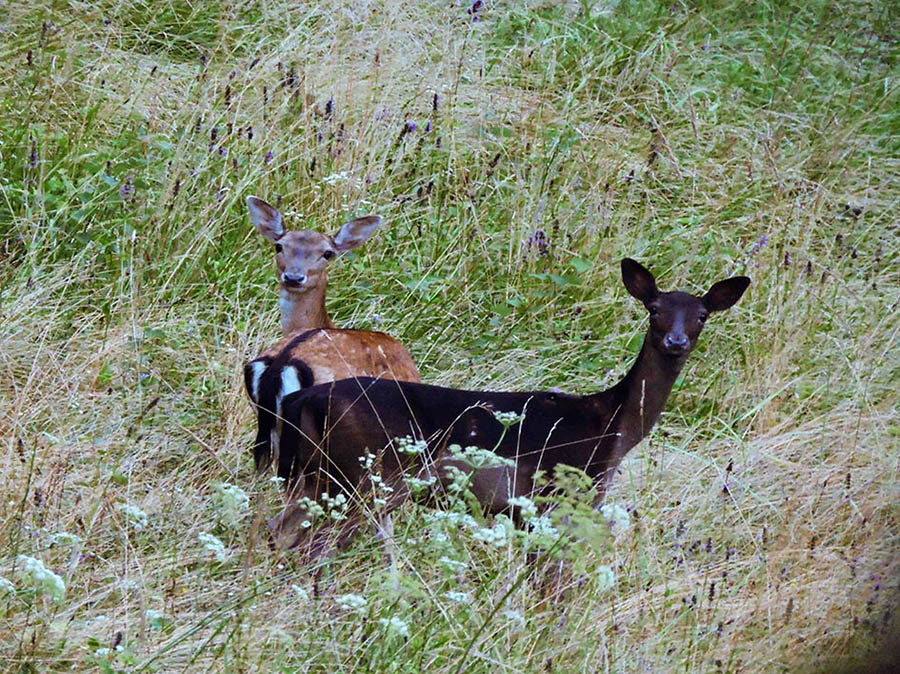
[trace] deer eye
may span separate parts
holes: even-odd
[[[650,316],[656,316],[658,313],[658,308],[655,306],[649,306],[648,311]]]
[[[275,249],[276,253],[281,253],[283,249],[283,247],[281,244],[277,243],[275,245]]]
[[[708,317],[708,314],[704,313],[698,316],[698,318],[701,323],[705,323]]]
[[[324,259],[328,260],[332,259],[335,255],[335,251],[331,250],[327,250],[321,255]]]

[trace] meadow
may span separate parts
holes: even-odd
[[[900,256],[900,107],[897,42],[900,5],[877,1],[517,2],[190,0],[40,0],[0,5],[0,661],[3,671],[444,672],[763,672],[878,671],[895,635],[900,562],[900,424],[898,419]],[[252,470],[253,415],[243,388],[242,365],[280,336],[272,247],[252,229],[244,202],[251,193],[278,204],[289,226],[334,231],[349,217],[378,212],[387,223],[364,247],[332,263],[328,309],[337,325],[387,331],[407,344],[426,382],[463,388],[592,392],[618,382],[640,349],[647,313],[622,287],[618,261],[630,256],[654,271],[661,288],[701,292],[719,279],[745,273],[753,283],[735,308],[712,317],[655,430],[624,461],[606,501],[629,514],[613,528],[585,506],[587,487],[574,476],[558,507],[580,525],[550,543],[483,515],[461,496],[446,514],[410,502],[394,515],[393,566],[371,535],[323,565],[268,548],[262,522],[282,504],[278,484]]]

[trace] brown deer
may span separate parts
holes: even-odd
[[[662,411],[674,383],[695,346],[709,313],[727,309],[738,301],[751,281],[743,275],[715,283],[702,297],[684,292],[659,292],[653,275],[636,261],[627,258],[621,261],[622,279],[628,292],[643,303],[649,314],[649,326],[638,358],[622,380],[606,391],[584,396],[549,392],[495,392],[458,390],[421,384],[361,378],[339,381],[301,391],[286,398],[283,407],[285,422],[277,474],[311,498],[326,493],[365,491],[370,486],[367,472],[358,457],[370,451],[378,456],[382,480],[395,489],[392,507],[406,498],[403,474],[421,477],[434,473],[440,482],[448,480],[443,467],[451,465],[470,473],[470,487],[486,510],[493,513],[509,509],[509,499],[531,493],[538,469],[551,476],[557,463],[580,468],[597,481],[600,500],[616,467],[628,451],[649,433]],[[514,467],[481,468],[475,472],[445,451],[452,444],[492,449]],[[397,439],[409,436],[427,443],[427,450],[415,457],[401,453]],[[312,517],[298,505],[284,515],[300,523]],[[496,415],[503,412],[522,416],[508,428]],[[344,523],[344,541],[360,519],[356,515],[356,524]]]
[[[294,391],[321,383],[360,376],[378,377],[418,382],[421,378],[405,346],[391,336],[377,331],[337,329],[329,318],[325,304],[328,262],[338,255],[361,246],[381,224],[381,217],[371,215],[349,221],[333,236],[310,230],[286,231],[279,211],[261,199],[250,195],[247,199],[250,218],[259,233],[275,245],[275,259],[280,287],[281,326],[285,337],[245,365],[244,372],[246,390],[257,411],[258,430],[253,450],[257,471],[264,470],[278,450],[281,427],[280,410],[283,398]]]

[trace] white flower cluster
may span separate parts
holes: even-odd
[[[379,623],[386,629],[389,634],[405,638],[409,636],[409,628],[407,623],[401,619],[395,617],[379,619]]]
[[[471,601],[471,597],[469,593],[456,591],[446,591],[442,596],[447,599],[454,602],[459,603],[468,603]]]
[[[552,521],[548,515],[541,515],[530,520],[529,524],[532,534],[538,537],[543,537],[555,540],[559,535],[558,530],[553,526]]]
[[[399,452],[411,455],[416,455],[424,453],[428,448],[426,440],[415,440],[410,436],[406,436],[402,438],[397,438],[394,440],[396,448]]]
[[[519,611],[507,609],[507,610],[502,611],[501,615],[512,625],[509,626],[513,628],[517,631],[525,627],[526,622],[524,617]]]
[[[461,470],[457,466],[451,465],[447,465],[443,467],[445,475],[450,483],[445,485],[448,492],[458,495],[463,493],[468,487],[470,479],[469,474]],[[460,446],[454,444],[451,448],[456,447]]]
[[[466,562],[455,560],[447,556],[443,556],[438,559],[438,563],[445,567],[448,571],[455,572],[460,572],[464,571],[468,568],[468,564]]]
[[[15,594],[15,587],[12,582],[5,578],[0,576],[0,596],[8,594]]]
[[[425,479],[422,479],[414,477],[408,477],[404,478],[405,483],[408,485],[412,493],[416,494],[430,487],[436,483],[436,479],[433,475]]]
[[[472,446],[467,446],[464,450],[459,444],[451,444],[448,449],[453,457],[476,469],[500,467],[515,467],[515,461],[510,459],[498,456],[493,451]]]
[[[364,597],[356,594],[345,594],[337,597],[335,601],[341,607],[348,610],[360,611],[366,607],[368,602]]]
[[[298,505],[304,509],[313,517],[321,517],[325,515],[325,509],[316,502],[305,496],[298,500]],[[310,520],[305,520],[303,525],[307,529],[311,524]]]
[[[630,515],[625,509],[617,504],[603,504],[600,509],[601,515],[608,521],[613,534],[617,535],[626,532],[630,527]]]
[[[351,175],[346,171],[342,171],[340,172],[336,172],[322,178],[323,182],[329,185],[335,185],[339,183],[348,183],[357,186],[361,184],[359,179]]]
[[[510,506],[519,508],[519,511],[522,518],[526,522],[534,518],[537,514],[537,508],[535,503],[530,499],[524,496],[511,498],[507,502]]]
[[[433,510],[424,513],[424,519],[430,523],[435,523],[444,522],[459,526],[464,526],[470,528],[476,528],[478,525],[472,516],[466,513],[462,513],[453,511],[441,511]]]
[[[222,541],[212,534],[205,532],[198,533],[199,540],[205,549],[213,553],[220,562],[226,561],[228,554]]]
[[[508,412],[494,411],[493,414],[497,421],[506,427],[511,426],[524,420],[525,415],[514,412]]]
[[[514,531],[514,527],[509,519],[498,515],[493,526],[489,528],[483,527],[476,529],[473,533],[474,538],[485,543],[499,547],[505,546],[512,538]]]
[[[123,512],[131,527],[136,531],[140,531],[147,527],[148,521],[148,515],[138,507],[124,503],[118,504],[118,509]]]
[[[387,502],[386,497],[393,493],[394,491],[393,487],[385,483],[380,475],[375,474],[370,475],[370,479],[375,488],[376,496],[372,499],[375,506],[384,506]]]
[[[604,565],[599,565],[596,572],[598,590],[602,592],[608,590],[614,586],[616,579],[615,573],[610,566]]]
[[[307,591],[297,584],[293,584],[290,586],[293,591],[296,597],[302,602],[309,602],[309,597]]]
[[[249,507],[249,495],[238,486],[223,482],[214,485],[214,489],[216,494],[215,503],[219,516],[222,522],[229,526],[234,526],[238,525]]]
[[[348,507],[347,497],[342,493],[337,494],[334,498],[330,497],[328,493],[323,493],[321,499],[330,518],[336,521],[340,521],[347,518],[346,512]]]
[[[51,570],[46,568],[41,560],[23,555],[19,555],[18,560],[23,566],[22,573],[31,580],[34,587],[37,592],[48,596],[58,601],[63,600],[66,589],[63,579]]]
[[[363,456],[358,457],[358,461],[359,461],[364,470],[369,470],[373,467],[374,462],[377,457],[373,454],[367,451]]]

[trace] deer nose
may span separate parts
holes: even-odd
[[[664,339],[664,346],[668,349],[683,351],[688,347],[689,341],[687,337],[684,333],[667,333]]]
[[[308,277],[304,274],[294,274],[286,272],[282,275],[282,279],[285,286],[292,287],[298,287],[302,286],[305,282]]]

